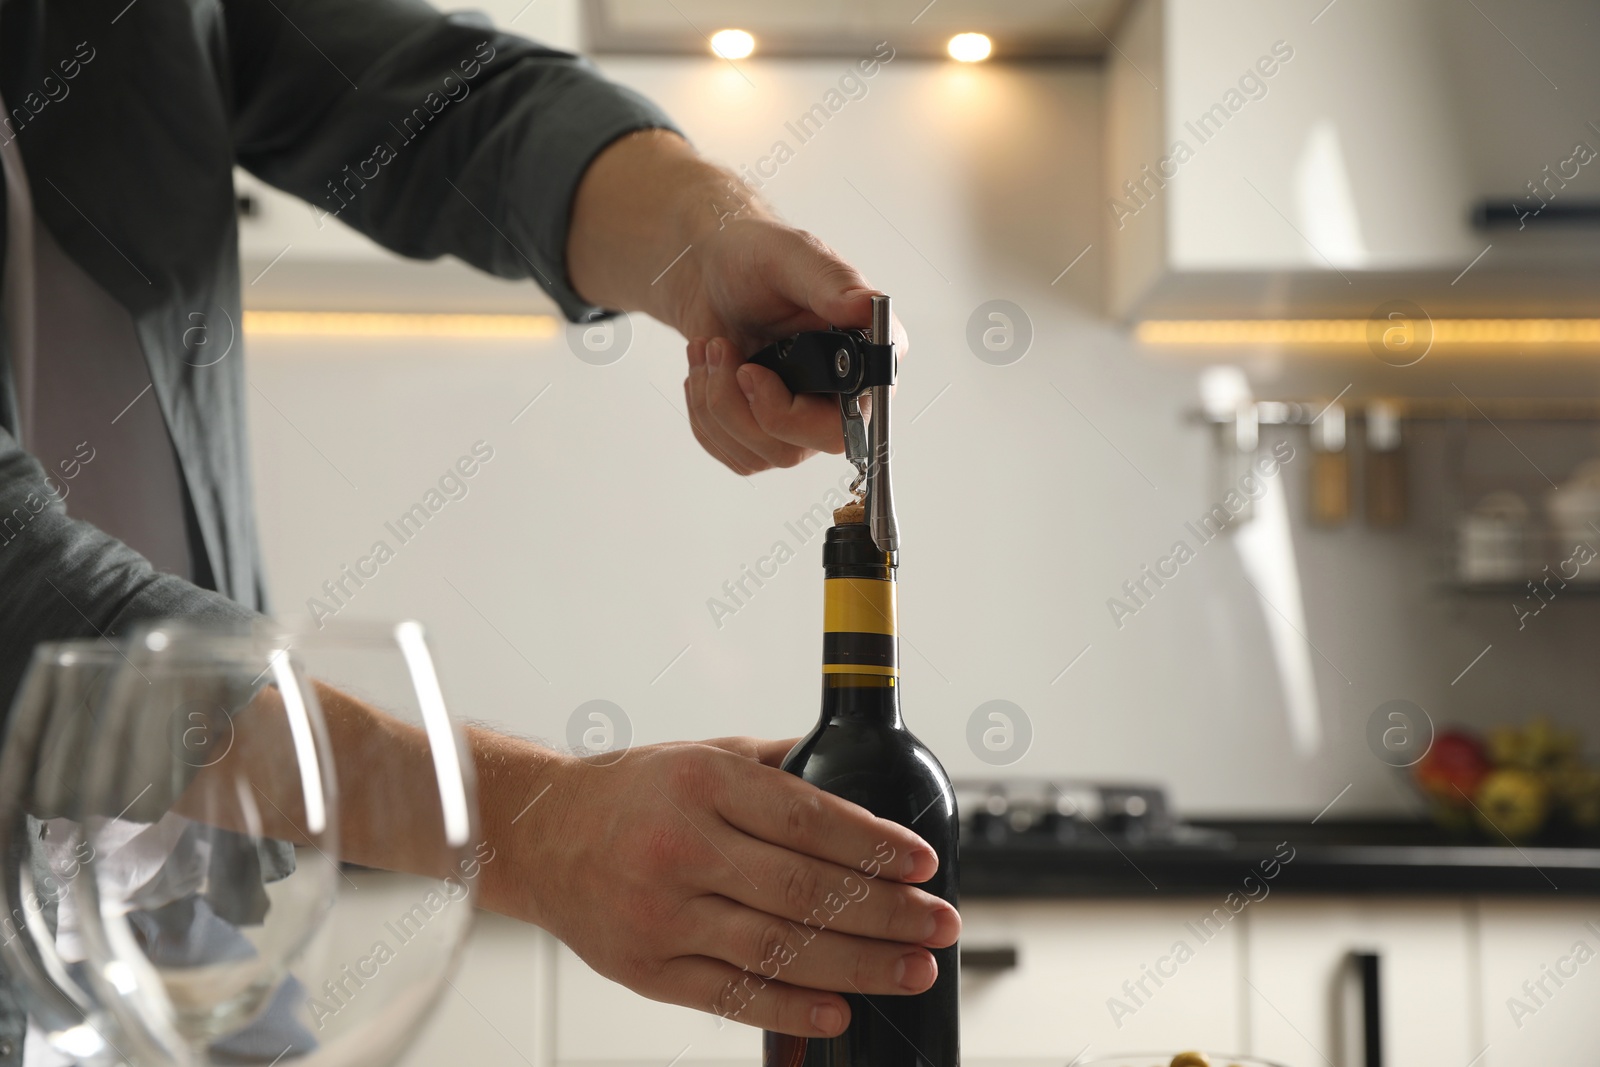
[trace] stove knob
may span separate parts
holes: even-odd
[[[982,807],[971,815],[971,828],[975,837],[987,843],[996,844],[1002,843],[1009,834],[1006,815],[1009,807],[1008,798],[1001,792],[990,792],[985,798]]]
[[[1058,812],[1047,813],[1041,821],[1041,830],[1049,837],[1060,843],[1074,843],[1084,837],[1091,827],[1087,821],[1073,814]]]

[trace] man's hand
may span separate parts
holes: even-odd
[[[937,856],[917,835],[776,769],[791,743],[740,739],[649,746],[629,751],[614,765],[566,758],[546,763],[541,777],[551,790],[512,825],[506,823],[512,798],[498,805],[492,764],[485,785],[485,832],[506,864],[485,866],[485,905],[536,922],[566,943],[595,970],[652,999],[684,1005],[765,1029],[806,1037],[837,1036],[849,1022],[849,1008],[838,991],[907,995],[929,989],[937,973],[929,947],[948,947],[959,938],[960,918],[949,904],[908,884],[927,880],[937,870]]]
[[[833,398],[791,395],[774,372],[744,362],[760,347],[795,332],[832,326],[869,327],[871,294],[879,292],[816,237],[781,223],[730,175],[701,160],[682,139],[666,131],[644,131],[616,141],[592,162],[576,195],[568,245],[569,272],[578,291],[593,302],[626,310],[643,310],[680,331],[687,340],[688,372],[684,385],[691,424],[703,448],[738,474],[794,465],[818,451],[843,452],[838,403]],[[896,343],[904,354],[905,331],[895,322]]]
[[[745,362],[746,357],[771,341],[802,331],[833,326],[869,327],[873,287],[817,238],[766,216],[754,204],[707,233],[684,261],[675,294],[678,310],[673,321],[688,339],[689,370],[684,386],[691,423],[703,448],[740,474],[796,465],[818,451],[843,452],[839,404],[834,397],[791,394],[774,372]],[[896,322],[897,345],[904,351],[904,332]]]

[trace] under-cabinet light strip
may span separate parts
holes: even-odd
[[[1134,333],[1140,342],[1153,345],[1295,345],[1318,346],[1363,345],[1381,341],[1383,331],[1404,326],[1416,331],[1418,341],[1425,341],[1430,329],[1433,345],[1511,345],[1600,347],[1600,318],[1440,318],[1397,322],[1374,319],[1153,320],[1140,321]]]
[[[250,310],[243,313],[243,330],[249,336],[325,336],[383,338],[470,338],[547,339],[557,335],[561,327],[557,319],[550,315],[491,314],[446,314]]]

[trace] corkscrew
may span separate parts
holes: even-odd
[[[777,373],[791,392],[838,395],[846,455],[858,472],[850,490],[864,503],[872,537],[879,549],[895,557],[899,547],[890,476],[890,396],[897,372],[897,355],[893,338],[890,299],[887,295],[873,295],[871,329],[837,328],[803,332],[763,348],[749,360]],[[871,422],[862,415],[861,396],[870,396]]]

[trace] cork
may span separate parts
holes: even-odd
[[[833,518],[835,525],[857,524],[866,522],[865,507],[862,502],[853,502],[834,509]]]

